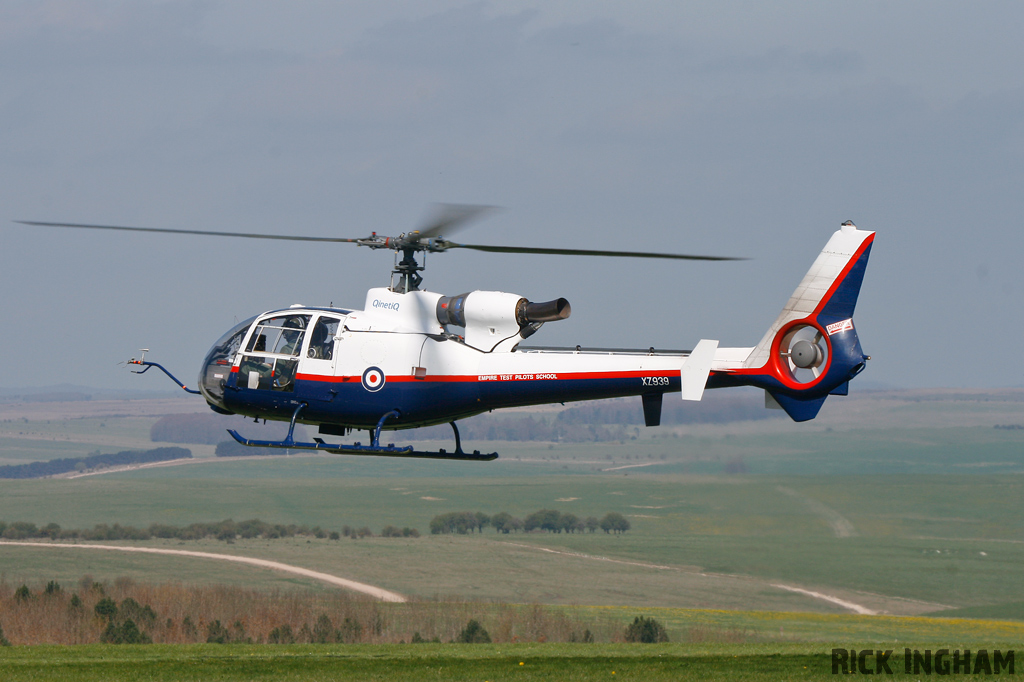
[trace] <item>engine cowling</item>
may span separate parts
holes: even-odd
[[[488,352],[496,349],[502,342],[511,341],[509,348],[521,339],[532,335],[544,323],[568,318],[572,312],[568,300],[561,298],[546,302],[534,303],[519,295],[503,292],[475,291],[450,297],[441,297],[436,306],[436,318],[443,325],[453,325],[465,328],[465,342],[469,345]]]

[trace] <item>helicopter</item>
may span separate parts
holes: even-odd
[[[462,248],[485,252],[724,261],[737,258],[646,252],[496,246],[458,243],[443,237],[489,211],[493,207],[440,204],[428,224],[393,238],[373,233],[365,238],[316,237],[70,223],[17,221],[28,225],[261,239],[347,243],[396,253],[390,286],[369,289],[362,309],[295,306],[263,312],[232,327],[215,342],[201,364],[197,389],[190,389],[163,366],[143,357],[129,361],[140,375],[156,366],[187,392],[201,395],[215,413],[289,422],[288,434],[281,440],[254,440],[228,430],[240,445],[342,454],[480,461],[494,460],[498,453],[464,452],[456,421],[495,409],[640,395],[646,427],[659,425],[665,393],[681,393],[683,401],[700,401],[706,389],[751,386],[764,389],[766,407],[782,409],[797,423],[815,418],[828,395],[848,395],[849,381],[862,372],[871,357],[863,353],[852,319],[875,234],[846,221],[833,234],[769,329],[754,347],[722,348],[717,340],[701,339],[690,351],[531,346],[521,344],[545,324],[567,320],[572,308],[565,298],[538,303],[508,292],[478,291],[448,295],[421,289],[423,265],[416,258]],[[430,451],[381,443],[381,430],[399,430],[449,423],[454,431],[455,449]],[[294,439],[295,424],[315,425],[320,435],[308,443]],[[355,430],[367,430],[368,444],[337,442]]]

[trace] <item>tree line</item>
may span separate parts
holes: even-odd
[[[631,529],[630,522],[619,512],[608,512],[600,519],[594,516],[582,518],[572,513],[564,513],[550,509],[543,509],[520,519],[504,511],[491,516],[481,512],[450,512],[438,515],[431,520],[429,526],[431,534],[469,534],[477,532],[482,533],[485,527],[493,527],[497,533],[507,534],[517,532],[528,532],[539,531],[555,533],[580,533],[587,532],[594,533],[599,528],[606,533],[622,533]]]
[[[100,541],[164,539],[197,540],[212,538],[230,543],[237,539],[273,539],[299,537],[339,540],[343,537],[355,539],[373,537],[372,531],[367,527],[356,528],[345,525],[340,532],[324,530],[319,526],[288,524],[272,524],[256,519],[237,522],[229,519],[219,522],[195,523],[182,527],[166,524],[154,523],[144,529],[131,526],[98,524],[93,529],[65,529],[53,522],[38,528],[34,523],[17,521],[10,524],[0,521],[0,537],[9,540],[35,539]],[[389,525],[381,531],[380,537],[420,537],[419,532],[414,528],[399,528]]]
[[[101,468],[192,458],[191,450],[178,447],[161,447],[144,451],[132,450],[109,454],[95,453],[83,458],[65,458],[14,465],[0,466],[0,478],[11,479],[37,478],[77,471],[84,471]]]
[[[652,619],[641,617],[625,622],[616,614],[581,616],[555,606],[500,604],[459,600],[414,600],[406,603],[383,605],[372,598],[340,592],[300,591],[259,591],[223,585],[192,585],[179,583],[137,583],[126,577],[101,583],[86,575],[75,585],[62,585],[55,581],[11,585],[0,577],[0,646],[42,644],[82,644],[215,643],[320,644],[327,643],[516,642],[665,642],[664,628]]]

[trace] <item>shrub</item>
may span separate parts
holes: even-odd
[[[50,596],[59,595],[61,592],[61,588],[59,584],[55,581],[51,580],[47,584],[44,590],[44,594]]]
[[[333,625],[330,619],[326,614],[322,614],[317,621],[312,632],[313,643],[323,644],[328,643],[332,643],[336,641],[336,634],[334,630]]]
[[[482,512],[476,512],[475,516],[477,531],[482,532],[484,527],[491,524],[491,520],[490,516]]]
[[[475,531],[478,525],[478,521],[475,513],[471,512],[450,512],[433,517],[429,525],[432,534],[448,534],[452,533],[465,534]]]
[[[569,642],[594,643],[594,638],[593,634],[589,628],[584,630],[583,635],[579,635],[575,630],[569,635]]]
[[[275,628],[270,633],[268,637],[268,644],[291,644],[296,642],[295,636],[290,625],[286,624]]]
[[[491,639],[488,633],[480,624],[477,620],[471,619],[458,635],[456,641],[462,643],[491,643]]]
[[[207,643],[215,643],[224,644],[230,642],[230,632],[221,623],[219,619],[209,623],[207,630]]]
[[[4,539],[18,540],[37,537],[39,532],[35,524],[24,522],[14,522],[7,526],[3,533]]]
[[[2,625],[0,628],[0,647],[10,647],[11,643],[6,637],[3,631]]]
[[[153,642],[150,636],[140,630],[132,619],[127,619],[120,625],[116,625],[111,621],[101,636],[101,642],[111,644],[149,644]]]
[[[501,512],[491,517],[491,524],[498,533],[508,534],[511,532],[516,532],[523,528],[523,522],[519,519],[512,516],[506,512]]]
[[[618,533],[628,531],[631,527],[630,523],[623,515],[616,512],[609,512],[600,520],[600,527],[607,533]]]
[[[357,642],[361,639],[363,628],[359,622],[353,619],[346,617],[337,633],[338,640],[345,643],[353,643]]]
[[[574,514],[566,513],[561,515],[559,522],[559,530],[569,533],[583,530],[583,523]]]
[[[628,626],[625,631],[625,640],[628,642],[650,643],[667,642],[668,638],[665,629],[657,620],[641,616],[635,618],[633,623]]]
[[[58,524],[50,522],[38,532],[41,537],[47,537],[53,540],[61,536],[61,528]]]
[[[150,626],[154,624],[157,618],[156,614],[152,608],[148,605],[140,605],[137,601],[130,597],[122,601],[118,612],[121,618],[130,619],[134,620],[146,626]]]
[[[16,600],[21,601],[26,601],[32,597],[31,592],[27,586],[23,584],[15,591],[14,596]]]
[[[244,624],[241,620],[236,620],[233,626],[233,633],[229,637],[229,641],[235,643],[252,643],[252,638],[246,636],[246,632]]]
[[[97,602],[94,608],[96,615],[108,619],[113,619],[117,614],[118,610],[116,602],[112,599],[108,597],[104,597]]]
[[[190,616],[185,616],[182,622],[182,632],[185,637],[190,640],[195,639],[198,634],[198,630],[196,626],[193,622]]]
[[[528,515],[524,520],[524,530],[528,532],[537,529],[553,532],[560,532],[560,524],[561,514],[556,510],[541,510]]]

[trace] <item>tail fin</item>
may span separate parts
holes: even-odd
[[[764,387],[772,399],[796,421],[814,419],[828,394],[846,394],[848,381],[863,370],[868,357],[863,354],[852,319],[875,233],[859,230],[848,221],[831,238],[759,344],[753,349],[740,368],[726,371],[744,384]]]

